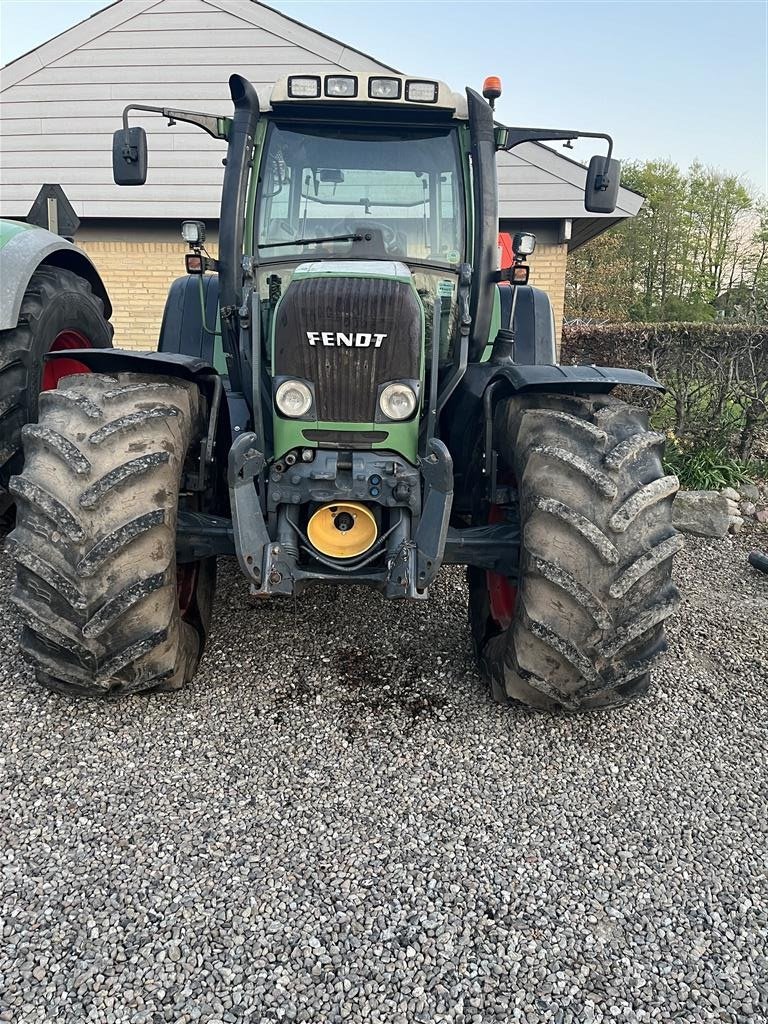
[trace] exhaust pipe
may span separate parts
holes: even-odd
[[[233,390],[243,390],[239,363],[239,328],[237,312],[241,302],[243,238],[246,200],[256,126],[260,115],[258,96],[251,83],[240,75],[234,74],[229,79],[230,93],[235,110],[229,133],[227,155],[221,199],[219,234],[219,272],[221,319],[224,348],[230,357],[227,361]]]

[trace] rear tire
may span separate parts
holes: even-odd
[[[577,397],[537,395],[507,400],[496,412],[495,431],[502,458],[518,484],[521,537],[521,558],[513,616],[505,626],[494,620],[486,573],[470,569],[470,623],[482,667],[488,675],[495,699],[518,701],[536,708],[578,710],[618,706],[647,691],[650,665],[666,647],[663,621],[675,611],[680,595],[671,580],[672,557],[684,545],[672,526],[671,507],[678,479],[663,474],[660,455],[664,437],[649,430],[647,413],[608,396]]]
[[[93,292],[88,282],[73,272],[53,266],[42,265],[32,275],[23,298],[17,327],[0,332],[0,523],[12,515],[12,498],[8,491],[8,482],[11,476],[21,470],[21,430],[25,423],[36,420],[45,357],[60,336],[73,331],[85,338],[83,347],[108,348],[112,347],[112,327],[105,318],[103,303]]]
[[[205,645],[215,582],[215,560],[204,560],[178,574],[175,552],[177,509],[187,454],[199,439],[203,430],[202,399],[196,386],[180,380],[135,374],[106,375],[90,374],[66,377],[56,390],[41,394],[39,423],[23,427],[25,465],[22,474],[11,479],[10,490],[17,502],[17,524],[8,542],[17,567],[12,599],[22,619],[21,651],[35,664],[38,681],[52,690],[77,696],[178,689],[193,677]]]

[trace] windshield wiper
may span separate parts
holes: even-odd
[[[309,245],[319,243],[338,241],[358,241],[363,240],[364,236],[360,233],[347,234],[321,237],[317,238],[295,239],[296,240],[270,243],[264,243],[257,246],[258,249]]]

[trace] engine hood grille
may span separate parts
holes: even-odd
[[[340,265],[332,263],[302,264],[277,306],[274,333],[273,374],[295,376],[314,382],[317,421],[374,423],[377,413],[377,398],[380,386],[392,380],[419,379],[421,371],[423,322],[421,305],[407,269],[401,264],[370,261],[355,263],[350,261]]]

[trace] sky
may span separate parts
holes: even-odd
[[[469,84],[478,89],[487,75],[501,75],[505,91],[496,108],[502,123],[610,132],[615,138],[615,156],[626,159],[668,158],[686,168],[695,159],[743,176],[768,194],[768,0],[497,0],[273,0],[269,5],[402,71],[445,80],[457,91]],[[0,0],[0,62],[6,63],[107,5],[89,0]],[[587,160],[592,148],[581,142],[571,156]]]

